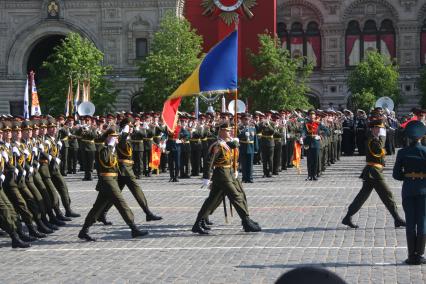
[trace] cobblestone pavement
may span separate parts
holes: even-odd
[[[8,238],[0,236],[0,278],[2,283],[272,283],[284,272],[302,265],[316,265],[334,271],[350,283],[426,283],[426,266],[409,266],[402,264],[406,257],[405,229],[394,229],[392,218],[374,192],[361,210],[353,219],[361,227],[356,230],[345,228],[340,222],[348,206],[361,187],[361,181],[358,177],[365,162],[363,157],[342,157],[341,161],[329,168],[319,181],[305,181],[306,169],[304,163],[302,175],[298,175],[295,169],[289,169],[270,179],[261,178],[260,166],[256,166],[255,183],[245,186],[252,218],[260,223],[263,229],[261,233],[243,233],[239,218],[235,215],[227,225],[224,221],[223,207],[219,208],[211,218],[215,223],[212,234],[208,236],[193,235],[190,230],[199,209],[208,192],[200,189],[201,180],[194,178],[176,183],[169,183],[166,174],[140,180],[152,210],[165,218],[161,222],[146,223],[144,214],[127,189],[125,194],[135,214],[136,221],[140,228],[148,229],[151,235],[140,239],[130,239],[130,232],[116,210],[112,209],[108,217],[114,222],[113,226],[94,225],[91,230],[92,235],[98,238],[97,243],[88,243],[78,240],[77,235],[84,218],[95,199],[95,182],[82,182],[80,175],[67,178],[74,209],[83,215],[44,240],[36,241],[29,250],[12,250]],[[394,157],[387,157],[386,179],[394,193],[401,213],[400,183],[392,179],[391,174]]]

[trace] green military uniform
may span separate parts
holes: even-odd
[[[134,214],[126,202],[122,194],[118,183],[119,167],[117,153],[114,146],[110,145],[105,145],[98,153],[97,159],[99,166],[99,178],[98,183],[101,183],[98,187],[100,190],[93,206],[86,217],[84,224],[78,236],[82,239],[89,241],[94,241],[94,239],[88,235],[88,231],[91,225],[93,225],[110,204],[114,205],[126,223],[132,229],[132,237],[142,236],[147,234],[147,232],[142,232],[137,229],[134,223]],[[113,129],[109,129],[104,136],[113,135],[117,135]]]
[[[76,174],[77,168],[79,145],[77,134],[77,128],[72,128],[71,130],[70,128],[69,143],[68,141],[69,146],[68,155],[68,163],[67,161],[68,167],[68,174]]]
[[[276,124],[275,132],[274,132],[273,136],[275,147],[274,145],[273,162],[272,174],[274,175],[278,175],[280,171],[282,171],[281,165],[282,153],[282,149],[284,130],[285,125],[280,125]]]
[[[360,177],[363,179],[363,186],[353,201],[349,206],[347,214],[343,220],[342,223],[351,227],[358,227],[351,222],[351,217],[358,212],[370,195],[373,189],[377,192],[380,198],[394,219],[396,227],[404,226],[405,222],[402,220],[397,211],[397,207],[390,189],[384,181],[383,169],[385,164],[385,155],[384,144],[376,137],[370,135],[367,141],[366,148],[366,164]],[[376,121],[370,122],[370,127],[380,126],[382,122]]]
[[[211,179],[212,182],[208,198],[204,202],[199,212],[195,223],[192,229],[194,233],[206,234],[207,232],[203,228],[202,222],[215,210],[223,196],[227,196],[242,220],[244,229],[247,231],[259,231],[261,230],[260,226],[249,218],[248,206],[246,197],[241,185],[234,175],[233,164],[233,160],[235,155],[234,151],[238,151],[238,143],[234,142],[227,142],[221,139],[220,139],[210,147],[208,165],[210,166],[204,168],[203,178],[207,180]],[[211,176],[211,171],[213,168],[213,173]]]
[[[95,142],[94,140],[97,136],[97,129],[93,127],[81,127],[79,133],[80,138],[81,136],[82,157],[83,167],[85,174],[83,180],[92,180],[92,174],[94,165],[94,161],[96,149]]]
[[[131,135],[131,141],[133,152],[133,160],[134,162],[133,169],[137,179],[141,177],[143,170],[143,155],[144,149],[143,140],[145,137],[145,132],[139,127],[134,129],[134,131]]]
[[[64,126],[59,129],[58,134],[58,139],[62,144],[60,148],[59,146],[60,152],[60,156],[61,162],[60,167],[60,171],[63,176],[66,176],[68,172],[68,166],[69,144],[70,129],[66,126]]]
[[[273,169],[274,148],[275,146],[274,136],[275,132],[275,127],[272,123],[268,121],[261,124],[260,127],[261,136],[260,141],[260,148],[262,156],[263,172],[265,177],[271,177],[271,173]]]

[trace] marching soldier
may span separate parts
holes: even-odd
[[[383,170],[385,163],[385,155],[384,144],[380,139],[379,135],[382,127],[384,129],[383,119],[375,117],[369,123],[371,135],[367,141],[366,146],[366,161],[367,163],[360,177],[363,179],[363,184],[362,188],[353,201],[349,206],[348,211],[342,222],[343,224],[353,228],[357,228],[359,227],[352,222],[351,217],[358,212],[370,195],[373,189],[377,192],[380,198],[394,219],[395,227],[405,226],[405,221],[399,216],[395,202],[391,191],[384,181]]]
[[[111,203],[115,206],[124,220],[131,230],[131,235],[133,238],[147,235],[148,231],[140,231],[136,226],[134,222],[134,217],[133,213],[122,195],[118,182],[118,178],[119,170],[117,152],[115,149],[118,133],[116,132],[114,127],[110,127],[105,133],[105,147],[102,147],[98,155],[99,173],[100,177],[98,181],[101,185],[96,187],[101,189],[93,206],[86,217],[84,224],[78,235],[79,238],[88,241],[95,241],[97,240],[89,235],[89,229],[96,221],[109,205]]]
[[[208,234],[207,229],[203,222],[217,206],[217,201],[223,196],[227,196],[241,218],[243,227],[246,232],[256,232],[261,231],[261,227],[249,217],[247,201],[245,194],[237,179],[238,172],[233,170],[234,153],[238,146],[237,140],[231,140],[230,135],[231,127],[226,123],[220,126],[218,141],[209,149],[209,157],[208,166],[204,168],[203,179],[203,187],[209,186],[211,176],[211,187],[208,198],[204,202],[197,216],[195,223],[192,228],[192,232],[200,234]],[[213,168],[213,174],[210,173]]]

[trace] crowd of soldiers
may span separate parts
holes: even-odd
[[[317,110],[285,110],[277,111],[271,110],[266,112],[242,113],[235,118],[228,112],[199,114],[179,113],[175,131],[168,130],[157,112],[140,113],[122,112],[99,117],[85,116],[33,117],[24,121],[23,117],[2,116],[0,127],[1,168],[0,211],[0,227],[12,237],[12,247],[28,247],[31,240],[45,237],[73,218],[81,216],[71,209],[71,202],[64,176],[84,171],[84,181],[91,181],[96,174],[98,181],[96,189],[100,192],[94,206],[87,216],[79,237],[90,241],[94,240],[88,233],[89,228],[96,220],[108,225],[106,214],[111,206],[115,206],[131,229],[133,237],[142,236],[148,232],[138,230],[133,221],[133,214],[121,194],[124,186],[128,187],[145,213],[147,222],[162,219],[150,211],[145,197],[137,181],[141,176],[150,177],[154,172],[169,172],[171,182],[202,175],[206,179],[210,179],[210,169],[223,166],[224,161],[230,162],[229,154],[236,147],[238,164],[231,181],[235,185],[224,195],[235,194],[233,204],[239,213],[246,231],[260,231],[260,226],[248,217],[248,211],[244,191],[234,175],[242,174],[241,183],[253,183],[253,165],[263,164],[263,178],[270,178],[292,167],[299,167],[298,159],[307,157],[307,180],[316,181],[330,165],[340,160],[341,154],[353,155],[356,147],[360,155],[364,155],[368,132],[368,117],[360,109],[355,117],[351,111]],[[210,229],[208,217],[219,205],[218,196],[209,196],[210,204],[204,205],[193,229],[197,233],[204,234]],[[395,144],[399,123],[392,113],[387,114],[381,110],[386,123],[386,147],[391,155],[395,151]],[[162,153],[158,169],[152,166],[152,155],[154,144],[160,149]],[[218,164],[211,154],[219,149],[224,156]],[[234,143],[227,146],[217,143],[221,139],[226,141],[230,136]],[[29,235],[22,229],[22,221],[26,225]],[[59,199],[66,213],[61,212]]]

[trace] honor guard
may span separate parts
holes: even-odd
[[[239,132],[238,136],[240,144],[240,152],[239,150],[240,158],[240,163],[242,174],[242,182],[247,183],[253,183],[253,166],[254,156],[255,152],[258,152],[258,146],[259,148],[256,132],[256,128],[251,124],[250,119],[250,114],[244,113],[241,116],[241,120],[242,122],[239,128]]]

